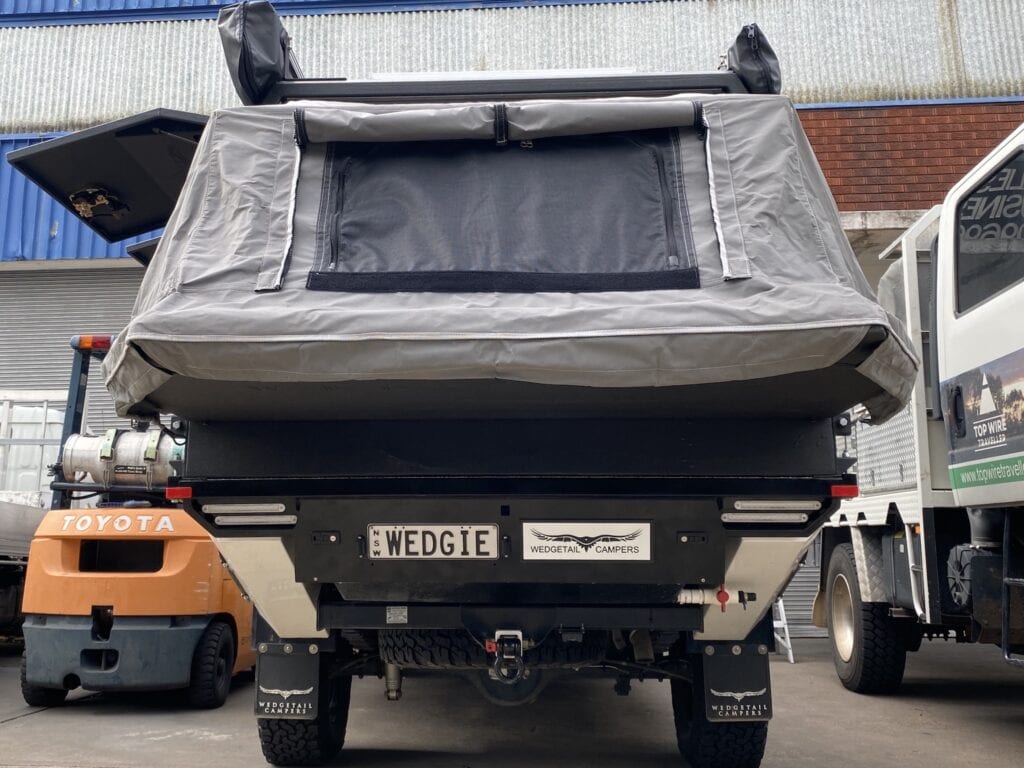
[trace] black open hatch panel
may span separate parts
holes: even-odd
[[[163,109],[154,109],[131,117],[107,123],[11,152],[7,160],[73,213],[85,224],[108,242],[117,242],[163,226],[172,212],[184,183],[199,140],[208,118],[199,114]]]

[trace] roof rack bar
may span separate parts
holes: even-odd
[[[442,102],[454,99],[491,99],[516,100],[520,99],[636,96],[659,96],[683,93],[748,93],[740,80],[732,71],[696,74],[648,74],[581,77],[566,77],[457,81],[451,80],[394,82],[380,81],[350,81],[342,79],[281,80],[269,91],[263,103],[268,104],[302,100],[349,100],[369,102]]]

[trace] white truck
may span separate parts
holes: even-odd
[[[907,652],[919,649],[921,639],[954,636],[957,641],[997,644],[1010,664],[1024,665],[1024,303],[1024,129],[1022,125],[950,190],[943,204],[928,211],[880,256],[895,262],[880,280],[879,301],[904,320],[922,361],[910,404],[890,422],[876,426],[854,408],[848,448],[856,457],[861,496],[843,505],[823,531],[822,580],[814,612],[815,624],[830,627],[836,672],[847,689],[863,693],[893,692],[902,682]]]
[[[18,502],[29,500],[18,498],[29,494],[12,494],[10,498],[0,498],[0,636],[20,633],[21,618],[20,607],[29,547],[33,533],[46,511],[40,507]]]

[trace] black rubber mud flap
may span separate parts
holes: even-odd
[[[772,710],[769,659],[766,647],[762,645],[722,643],[705,646],[714,649],[714,654],[702,653],[703,679],[707,720],[711,722],[754,722],[771,720]],[[740,650],[739,654],[733,653],[736,648]]]
[[[259,718],[315,720],[317,716],[320,655],[309,653],[307,644],[298,643],[291,654],[278,652],[259,654],[257,658],[255,712]]]

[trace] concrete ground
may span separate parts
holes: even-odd
[[[764,768],[874,768],[885,765],[918,768],[941,766],[999,768],[1024,765],[1024,672],[1004,665],[996,648],[927,643],[911,658],[903,691],[895,697],[860,697],[842,690],[833,673],[827,640],[797,640],[795,666],[777,656],[773,668],[775,711]],[[415,766],[419,768],[503,768],[515,766],[679,766],[674,742],[668,684],[636,684],[629,699],[614,697],[610,681],[577,680],[550,686],[537,703],[520,709],[490,706],[464,681],[445,678],[407,679],[401,703],[386,702],[381,681],[367,679],[355,681],[347,745],[336,764],[347,766]],[[239,682],[224,709],[202,712],[190,711],[171,695],[121,696],[75,694],[66,706],[52,709],[28,708],[21,700],[18,679],[19,651],[0,651],[0,765],[7,767],[95,768],[216,766],[222,768],[263,766],[251,710],[252,682]]]

